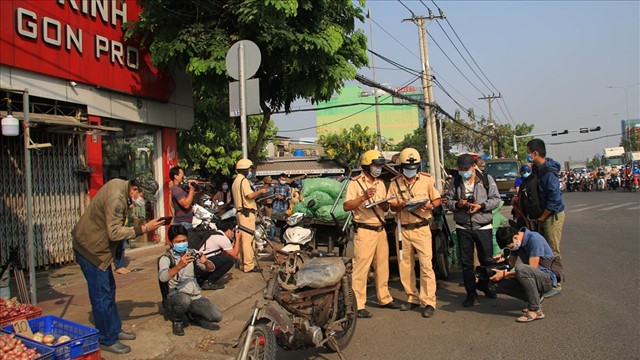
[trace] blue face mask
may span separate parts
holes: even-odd
[[[222,189],[226,191],[227,189],[228,191],[228,185],[224,185],[223,184]]]
[[[466,180],[470,179],[472,176],[472,172],[470,171],[460,171],[459,174]]]
[[[532,154],[527,153],[526,156],[526,161],[530,163],[533,162],[531,155]]]
[[[253,178],[253,173],[251,172],[249,172],[246,176],[247,179],[249,179]]]
[[[174,244],[173,247],[173,251],[177,253],[183,253],[187,250],[188,246],[188,242],[181,242],[183,243]]]
[[[523,173],[522,174],[522,178],[527,178],[530,174],[531,173],[525,172]]]
[[[410,179],[416,176],[417,172],[417,169],[403,169],[403,175]]]

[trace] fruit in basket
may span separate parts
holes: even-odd
[[[70,337],[66,335],[61,335],[56,342],[56,344],[60,344],[71,340],[71,338]]]
[[[45,334],[43,338],[43,343],[50,345],[54,343],[55,342],[55,338],[54,336],[50,334]]]
[[[0,335],[0,359],[26,359],[31,360],[40,357],[40,355],[36,350],[32,348],[28,348],[23,342],[12,334],[10,335]]]
[[[15,297],[10,300],[0,300],[0,319],[8,319],[22,316],[27,315],[33,312],[36,308],[28,304],[23,304],[19,302]]]
[[[44,334],[40,332],[37,332],[33,334],[33,340],[39,342],[43,342]]]

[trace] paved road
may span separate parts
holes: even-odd
[[[606,192],[596,193],[569,193],[564,195],[567,211],[562,244],[563,261],[567,270],[568,279],[563,286],[563,294],[545,301],[544,308],[547,316],[544,320],[521,324],[514,321],[525,303],[502,295],[496,300],[481,298],[481,305],[471,309],[461,307],[464,291],[459,284],[461,277],[459,271],[448,281],[439,283],[437,313],[433,319],[423,319],[417,311],[409,313],[376,308],[373,302],[369,306],[375,318],[359,321],[355,336],[344,353],[345,359],[467,359],[640,359],[640,193]],[[338,355],[323,351],[280,351],[278,358],[289,359],[338,359]],[[404,299],[400,283],[395,279],[391,284],[393,296]],[[370,287],[370,299],[375,301],[375,295]]]

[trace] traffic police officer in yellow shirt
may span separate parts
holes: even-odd
[[[391,180],[388,196],[396,195],[396,199],[389,201],[391,210],[395,211],[397,223],[400,228],[399,246],[401,246],[402,257],[399,256],[399,267],[401,282],[408,297],[408,302],[401,307],[401,311],[407,311],[419,306],[423,307],[422,316],[426,318],[432,317],[435,311],[436,303],[436,283],[435,274],[432,267],[432,240],[430,226],[431,210],[441,204],[440,193],[435,187],[434,179],[427,173],[419,172],[421,158],[419,152],[411,147],[402,150],[399,157],[401,165],[402,174]],[[416,252],[420,266],[420,289],[418,293],[414,268]],[[416,202],[421,200],[429,200],[413,209],[406,207],[408,202]]]
[[[367,209],[366,205],[384,199],[386,195],[386,188],[383,182],[377,179],[386,161],[380,152],[376,150],[371,150],[364,153],[361,162],[362,174],[352,178],[348,186],[343,208],[346,211],[352,211],[356,228],[353,265],[352,284],[356,300],[359,318],[370,318],[374,315],[365,309],[366,299],[367,276],[372,262],[374,266],[377,298],[381,308],[399,309],[401,305],[393,299],[388,288],[389,266],[388,268],[389,252],[386,233],[384,227],[384,217],[389,205],[385,202]]]
[[[232,194],[235,208],[237,212],[237,220],[238,224],[255,231],[257,207],[255,199],[268,191],[266,186],[254,192],[249,181],[253,176],[252,168],[253,164],[251,160],[242,157],[236,164],[236,171],[237,175],[232,185]],[[257,271],[254,257],[253,236],[245,232],[241,232],[241,237],[237,240],[241,241],[242,263],[240,268],[244,273]]]

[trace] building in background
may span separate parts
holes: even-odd
[[[640,138],[640,119],[630,119],[626,120],[621,120],[622,138],[624,140],[628,138],[632,132],[634,133],[636,137]]]
[[[161,184],[157,204],[146,209],[147,218],[168,213],[168,170],[177,164],[176,131],[190,129],[194,122],[191,81],[184,73],[164,73],[152,67],[149,53],[135,43],[124,39],[123,25],[138,18],[140,9],[134,0],[116,1],[1,0],[0,8],[0,118],[10,113],[20,120],[24,119],[22,90],[29,89],[31,136],[36,143],[52,143],[52,147],[32,151],[35,236],[37,266],[56,265],[74,261],[70,233],[92,197],[104,183],[114,178],[128,178],[140,174],[150,174]],[[6,263],[9,245],[20,245],[24,259],[26,224],[24,187],[23,138],[1,136],[0,168],[3,176],[0,185],[2,197],[0,231],[3,237],[0,247],[1,263]]]
[[[337,132],[343,129],[351,129],[354,125],[359,124],[363,127],[368,126],[372,133],[376,134],[375,95],[373,91],[367,92],[355,85],[350,85],[345,87],[328,102],[319,103],[317,109],[317,134]],[[388,143],[396,144],[402,141],[406,135],[413,133],[416,128],[423,126],[424,122],[424,116],[417,105],[408,103],[404,100],[396,98],[381,90],[374,90],[378,92],[381,135]],[[422,99],[422,93],[412,86],[408,86],[395,89],[397,91],[418,99]],[[353,106],[344,106],[350,104],[358,104]]]

